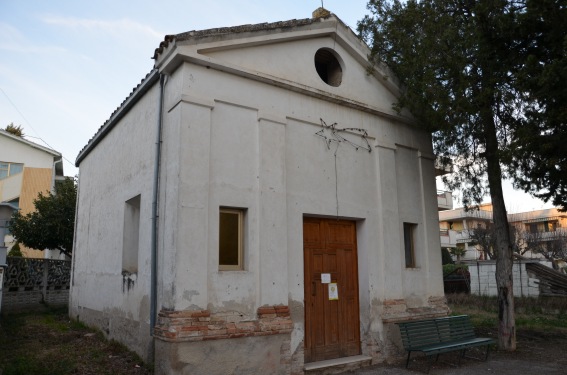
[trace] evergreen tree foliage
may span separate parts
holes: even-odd
[[[371,13],[360,22],[358,30],[371,47],[373,64],[384,64],[393,72],[389,78],[395,80],[401,89],[398,101],[394,106],[399,112],[432,132],[435,152],[443,163],[452,163],[456,172],[443,179],[450,189],[463,189],[463,203],[467,206],[480,202],[489,193],[493,205],[494,245],[496,256],[499,315],[499,344],[502,349],[514,350],[516,346],[512,276],[512,247],[502,189],[502,178],[514,177],[517,185],[544,198],[560,202],[565,199],[565,154],[556,146],[554,136],[564,137],[565,106],[555,101],[555,93],[561,98],[565,95],[564,81],[558,84],[549,77],[554,74],[564,74],[565,0],[517,0],[407,0],[371,0],[367,6]]]
[[[567,31],[567,0],[525,0],[525,10],[518,15],[518,33],[521,49],[519,54],[522,62],[517,78],[518,90],[522,93],[520,122],[511,134],[512,161],[510,171],[516,182],[516,186],[546,201],[552,201],[555,206],[567,211],[567,155],[565,151],[567,143]]]

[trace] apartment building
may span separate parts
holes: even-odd
[[[541,252],[552,251],[558,246],[564,246],[567,241],[559,241],[567,237],[567,212],[561,212],[555,208],[551,208],[507,215],[510,226],[514,244],[520,253],[528,257],[541,257]],[[492,205],[489,203],[480,205],[477,209],[468,211],[463,208],[439,211],[441,247],[466,249],[462,259],[478,260],[487,259],[486,254],[478,247],[478,231],[481,230],[488,235],[492,222]],[[530,248],[538,250],[535,254]]]
[[[58,152],[30,141],[22,137],[14,135],[0,128],[0,203],[6,203],[26,214],[35,210],[33,202],[40,192],[46,193],[53,190],[56,181],[64,178],[63,173],[62,155]],[[29,249],[22,247],[22,253],[27,257],[44,257],[44,251]],[[3,239],[9,249],[13,244],[13,240],[9,234]]]

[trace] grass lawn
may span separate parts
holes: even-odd
[[[515,312],[516,326],[517,330],[532,330],[567,335],[567,298],[557,297],[543,297],[539,298],[515,298]],[[486,328],[497,328],[498,324],[498,306],[496,297],[482,297],[465,294],[448,294],[447,299],[453,315],[469,315],[475,327]]]

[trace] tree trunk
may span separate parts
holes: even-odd
[[[496,252],[496,282],[498,290],[499,324],[498,338],[499,348],[503,350],[514,351],[516,347],[516,340],[513,287],[513,250],[511,245],[509,228],[502,188],[502,174],[498,152],[498,144],[495,125],[491,114],[483,118],[485,123],[487,172],[493,209],[493,216]]]

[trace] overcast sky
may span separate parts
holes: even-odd
[[[78,173],[74,165],[77,154],[153,66],[152,54],[165,35],[210,28],[307,18],[321,4],[321,0],[238,0],[100,0],[88,1],[66,0],[0,0],[0,127],[4,128],[8,124],[22,125],[26,138],[61,152],[66,160],[64,167],[66,176]],[[324,0],[325,7],[334,13],[353,29],[366,12],[366,0]],[[533,200],[525,195],[517,195],[509,189],[508,207],[517,212],[542,207],[542,202]]]

